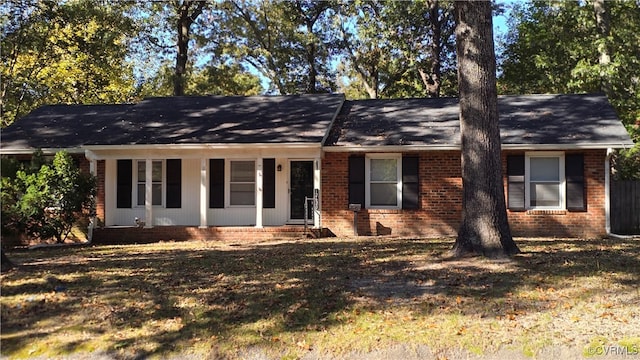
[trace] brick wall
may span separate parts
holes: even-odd
[[[305,236],[303,226],[291,226],[258,228],[250,227],[210,227],[204,228],[180,226],[159,226],[151,228],[123,227],[112,227],[95,229],[92,242],[95,244],[123,244],[146,243],[161,241],[181,241],[194,240],[211,241],[234,242],[255,242],[286,238],[301,238]]]
[[[513,211],[508,210],[509,222],[514,236],[544,236],[598,238],[605,235],[606,216],[605,209],[605,173],[604,164],[606,156],[606,150],[590,150],[586,151],[568,151],[564,154],[579,153],[584,155],[584,162],[587,211],[545,210]],[[524,152],[504,152],[502,158],[504,171],[506,172],[506,156],[510,154],[520,154]],[[505,189],[507,184],[505,179]]]
[[[389,234],[393,235],[438,237],[443,236],[455,236],[460,222],[462,195],[462,186],[459,151],[432,151],[419,153],[420,179],[420,210],[396,210],[364,209],[358,213],[358,231],[360,235]],[[591,150],[579,152],[584,154],[587,195],[587,212],[551,211],[532,211],[516,212],[508,211],[509,220],[514,236],[537,236],[582,237],[592,238],[602,236],[605,232],[604,191],[604,170],[605,150]],[[348,210],[348,161],[349,153],[329,153],[324,156],[322,170],[322,225],[339,236],[353,236],[353,212]],[[503,155],[503,173],[506,173],[506,151]]]

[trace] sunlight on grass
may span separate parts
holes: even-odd
[[[478,258],[448,259],[441,257],[451,247],[448,241],[415,239],[362,238],[280,242],[234,246],[204,242],[168,243],[9,252],[18,269],[2,275],[1,313],[2,317],[2,355],[12,358],[53,357],[101,351],[123,358],[166,356],[188,352],[204,356],[238,358],[248,357],[253,350],[274,358],[298,358],[311,351],[335,357],[353,352],[366,353],[402,344],[412,348],[427,346],[437,357],[449,357],[452,349],[483,356],[505,349],[533,357],[549,347],[560,346],[575,349],[577,355],[586,355],[591,349],[618,346],[631,350],[640,346],[636,321],[640,316],[640,246],[639,241],[519,240],[523,253],[508,261],[492,261]]]

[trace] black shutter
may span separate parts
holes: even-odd
[[[132,160],[117,160],[117,208],[132,208]]]
[[[209,191],[209,208],[224,208],[224,182],[225,176],[224,171],[225,163],[224,159],[210,159],[209,166],[209,178],[210,182]]]
[[[411,157],[407,156],[402,158],[402,209],[419,209],[419,158],[414,156]]]
[[[507,158],[508,198],[508,208],[511,210],[521,211],[525,210],[525,159],[524,155],[509,155]]]
[[[361,208],[365,208],[365,158],[362,156],[349,156],[349,204],[361,204]]]
[[[271,158],[263,159],[263,208],[275,208],[275,193],[276,183],[275,179],[276,175],[276,168],[275,159]]]
[[[166,162],[166,208],[181,208],[181,181],[182,177],[181,166],[181,159],[167,159]]]
[[[565,167],[566,189],[566,198],[567,210],[574,211],[586,211],[586,205],[584,173],[584,158],[583,154],[569,154],[565,156]]]

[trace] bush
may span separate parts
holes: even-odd
[[[612,172],[614,180],[640,180],[640,144],[636,144],[633,148],[627,149],[617,150],[612,157]]]
[[[75,165],[71,156],[65,150],[56,154],[51,164],[43,163],[42,158],[36,153],[30,166],[24,166],[15,172],[15,177],[3,176],[1,184],[2,216],[2,225],[4,229],[41,239],[55,238],[57,242],[62,243],[70,233],[74,224],[83,214],[93,216],[96,187],[96,182],[93,176],[82,173]]]

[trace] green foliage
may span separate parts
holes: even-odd
[[[239,0],[222,2],[220,15],[227,35],[221,39],[224,44],[224,52],[236,60],[248,64],[270,81],[269,92],[283,94],[327,92],[335,89],[335,75],[330,66],[335,43],[335,29],[330,26],[338,4],[334,1],[268,1],[258,2]]]
[[[636,146],[630,149],[624,149],[616,151],[612,157],[613,177],[617,180],[635,180],[640,179],[640,144],[636,143]]]
[[[558,1],[535,1],[529,4],[516,6],[511,13],[512,17],[503,55],[502,74],[499,79],[499,92],[510,94],[537,93],[576,93],[605,92],[631,136],[637,143],[639,138],[640,111],[640,4],[636,1],[605,1],[605,7],[608,13],[610,29],[608,34],[599,33],[592,2]],[[635,149],[620,152],[615,161],[618,175],[638,177],[639,151]],[[610,60],[602,62],[600,57],[605,49]]]
[[[453,32],[455,24],[453,17],[452,2],[446,1],[437,2],[427,1],[357,1],[344,4],[341,9],[339,21],[341,39],[339,49],[345,61],[338,66],[339,76],[348,80],[342,82],[342,91],[354,98],[386,98],[452,95],[457,94],[456,79],[455,46]]]
[[[198,68],[194,68],[194,66],[188,66],[186,77],[186,82],[185,95],[215,95],[228,96],[237,95],[248,96],[261,94],[264,90],[260,82],[259,77],[248,72],[239,64],[221,66],[210,65]],[[172,67],[167,64],[160,68],[159,72],[153,77],[149,79],[139,87],[138,92],[141,96],[171,96],[173,93],[173,81],[174,71]]]
[[[104,103],[123,102],[131,99],[134,89],[131,67],[125,61],[128,49],[127,40],[133,32],[134,23],[124,15],[125,3],[110,3],[98,0],[56,1],[27,1],[11,0],[1,5],[2,41],[0,51],[2,61],[0,93],[2,112],[2,127],[6,126],[33,109],[47,103]]]
[[[70,232],[74,224],[83,214],[90,215],[95,206],[94,201],[96,189],[95,178],[80,171],[73,162],[73,158],[66,152],[62,151],[56,154],[52,163],[41,165],[37,170],[27,166],[15,172],[15,177],[3,176],[1,181],[2,221],[3,230],[11,230],[15,232],[23,232],[32,237],[43,239],[55,238],[60,243],[64,241]]]

